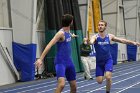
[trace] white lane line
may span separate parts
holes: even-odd
[[[34,85],[23,87],[18,88],[9,90],[4,91],[4,92],[8,92],[12,91],[19,90],[26,88],[35,87],[33,86],[38,86],[46,84],[49,84],[46,82],[44,83],[42,83]],[[51,84],[53,81],[50,81]]]
[[[132,84],[132,85],[125,88],[115,93],[120,93],[130,88],[131,88],[136,85],[140,84],[140,82],[136,82],[138,83]]]
[[[127,80],[135,77],[140,76],[140,74],[136,74],[138,75],[135,75],[131,77],[121,80],[117,82],[112,83],[112,85],[114,85]],[[99,90],[106,87],[107,86],[103,86],[103,87],[98,88],[89,92],[86,93],[91,93],[95,91]]]
[[[126,73],[123,73],[123,75],[120,75],[112,77],[112,78],[116,78],[120,76],[126,75],[137,71],[140,71],[140,69]],[[94,83],[87,84],[83,86],[77,87],[77,89],[82,88],[86,86],[92,85],[98,83],[96,82],[92,82]],[[42,91],[36,93],[41,93],[49,91],[56,89],[57,88],[51,88],[53,89],[49,89]],[[71,90],[67,90],[62,93],[67,93]],[[122,72],[121,70],[120,72]],[[20,91],[19,93],[21,93]],[[117,72],[116,71],[116,73],[117,73]],[[104,81],[105,81],[105,80],[104,79]]]

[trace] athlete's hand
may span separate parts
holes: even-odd
[[[133,45],[137,45],[137,42],[133,42]]]
[[[89,38],[84,38],[84,42],[85,41],[88,43],[86,44],[90,44],[90,42]]]
[[[73,32],[72,37],[78,37],[78,35],[75,35]]]
[[[139,46],[140,46],[140,43],[136,42],[133,42],[134,45]]]
[[[140,46],[140,43],[136,42],[136,45],[139,46]]]
[[[35,67],[38,68],[40,68],[42,65],[42,61],[43,60],[39,59],[35,62]]]

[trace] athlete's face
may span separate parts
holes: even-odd
[[[105,23],[103,22],[99,22],[98,27],[99,32],[104,32],[106,28]]]

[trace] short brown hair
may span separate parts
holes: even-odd
[[[62,16],[62,26],[65,27],[70,26],[71,23],[73,19],[73,16],[70,14],[66,14]]]
[[[107,22],[103,20],[98,21],[101,22],[102,22],[106,25],[104,26],[107,26]]]

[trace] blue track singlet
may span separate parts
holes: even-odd
[[[57,42],[57,52],[55,60],[55,66],[57,78],[61,77],[65,77],[65,75],[68,81],[74,80],[76,79],[76,75],[74,65],[72,61],[71,54],[71,43],[70,45],[71,41],[71,36],[69,32],[66,32],[62,29],[59,30],[64,32],[64,34],[65,40],[61,42]]]
[[[101,38],[99,34],[96,35],[97,38],[94,45],[96,53],[96,76],[104,76],[104,72],[108,71],[112,72],[113,70],[113,62],[110,51],[110,41],[108,33],[105,37],[106,38]]]
[[[106,35],[105,38],[101,38],[99,34],[95,35],[97,36],[97,38],[94,45],[96,53],[96,60],[98,61],[105,60],[111,57],[110,48],[110,42],[109,35]]]

